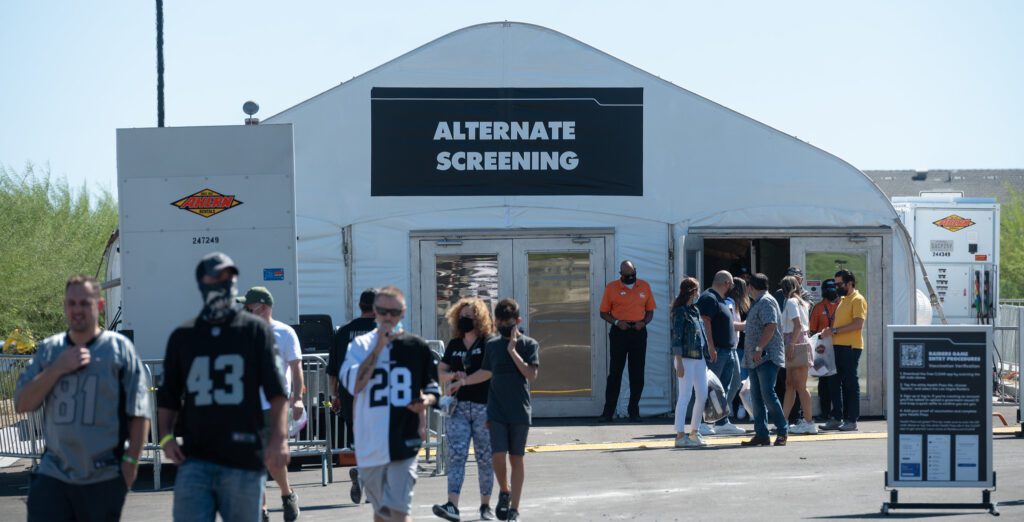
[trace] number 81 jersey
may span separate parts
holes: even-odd
[[[426,342],[419,337],[408,333],[401,333],[382,349],[368,383],[359,394],[354,393],[358,373],[361,366],[371,353],[377,341],[377,329],[354,339],[349,345],[346,357],[339,374],[339,380],[355,398],[353,409],[356,457],[358,464],[363,467],[384,465],[416,456],[422,444],[419,434],[419,416],[407,408],[420,397],[421,392],[438,397],[437,366]]]

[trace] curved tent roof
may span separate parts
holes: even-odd
[[[561,33],[532,24],[501,22],[477,25],[454,31],[268,119],[268,123],[294,123],[299,217],[334,223],[359,223],[377,220],[383,212],[393,216],[397,209],[369,196],[370,146],[370,89],[376,87],[636,87],[644,88],[644,197],[614,198],[587,196],[496,196],[446,197],[445,208],[556,208],[609,214],[659,222],[725,226],[749,226],[754,215],[760,227],[838,226],[892,226],[899,219],[887,198],[867,176],[836,156],[657,77]],[[403,214],[435,213],[437,197],[402,197],[400,207]],[[790,210],[795,204],[803,208],[805,218],[795,222]],[[823,205],[820,194],[838,194]]]

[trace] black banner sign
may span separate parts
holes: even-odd
[[[992,486],[991,435],[991,385],[988,353],[990,330],[983,326],[967,326],[915,327],[891,326],[892,348],[889,359],[891,366],[889,424],[889,485],[930,487],[943,486]]]
[[[378,87],[371,90],[371,196],[563,195],[643,196],[643,88],[386,88]]]

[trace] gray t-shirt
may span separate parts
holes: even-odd
[[[532,413],[529,381],[521,373],[508,352],[509,338],[496,337],[487,342],[481,368],[492,372],[488,394],[488,402],[487,411],[489,420],[509,424],[531,424]],[[536,340],[520,334],[517,341],[516,351],[528,365],[539,366],[539,345]]]
[[[770,361],[780,367],[785,367],[785,350],[780,323],[781,315],[778,304],[772,296],[766,292],[761,298],[753,302],[746,318],[745,335],[745,348],[742,366],[749,369],[755,368],[766,361]],[[765,348],[761,363],[755,363],[753,359],[754,352],[761,337],[763,331],[769,324],[775,324],[776,328],[769,342]]]
[[[120,477],[120,462],[128,429],[128,417],[151,417],[147,373],[131,342],[121,334],[105,331],[87,345],[92,355],[90,363],[79,370],[61,377],[43,403],[45,450],[37,471],[41,474],[72,484],[91,484],[111,480]],[[65,332],[40,341],[37,351],[19,379],[15,393],[16,398],[24,386],[55,361],[63,350],[73,345]]]

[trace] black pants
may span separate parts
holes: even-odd
[[[825,418],[829,417],[832,411],[832,402],[830,392],[831,388],[830,379],[834,379],[836,376],[818,377],[818,385],[817,389],[818,393],[821,416]]]
[[[114,522],[120,520],[123,506],[128,492],[123,478],[119,477],[115,479],[94,484],[79,485],[66,483],[60,480],[36,473],[32,476],[27,504],[29,522]]]
[[[858,369],[862,349],[855,349],[850,346],[836,345],[834,349],[836,360],[837,373],[830,381],[830,394],[832,401],[831,419],[857,422],[859,418],[859,407],[860,395]]]
[[[639,331],[633,330],[622,330],[614,326],[609,333],[610,345],[610,368],[606,388],[606,402],[604,408],[603,415],[608,416],[613,415],[618,401],[622,378],[622,373],[628,362],[630,394],[627,412],[631,416],[639,416],[639,404],[644,385],[644,374],[647,338],[647,332],[646,328]]]
[[[344,440],[349,448],[354,448],[354,420],[353,416],[354,404],[354,397],[345,389],[340,389],[338,396],[340,403],[340,420],[338,433],[335,434],[339,444]]]

